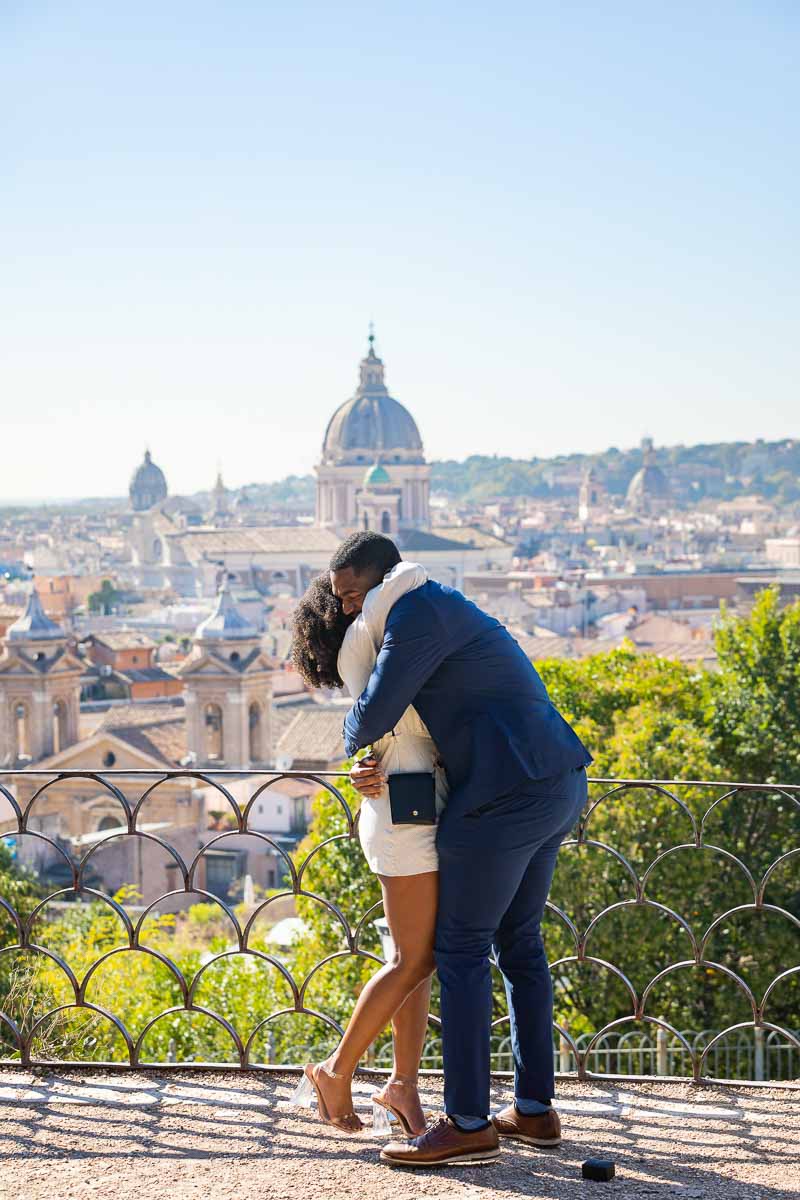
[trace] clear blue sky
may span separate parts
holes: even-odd
[[[662,444],[800,434],[798,306],[798,71],[800,12],[796,0],[673,0],[668,4],[598,0],[485,4],[216,1],[5,0],[0,6],[0,396],[4,433],[0,497],[119,494],[147,444],[176,492],[208,486],[219,462],[232,486],[311,468],[330,412],[352,392],[370,318],[374,319],[391,390],[416,416],[430,457],[462,457],[473,452],[545,455],[635,444],[645,432]]]

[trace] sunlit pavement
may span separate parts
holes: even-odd
[[[355,1138],[323,1127],[312,1113],[291,1110],[286,1102],[297,1079],[286,1075],[182,1072],[40,1072],[0,1071],[0,1196],[39,1200],[81,1200],[85,1197],[263,1197],[272,1200],[351,1196],[410,1200],[414,1197],[569,1197],[580,1196],[770,1198],[800,1196],[800,1091],[756,1088],[697,1088],[684,1084],[559,1084],[558,1104],[566,1137],[561,1148],[544,1151],[504,1142],[502,1160],[491,1166],[410,1172],[386,1168],[377,1161],[380,1144],[368,1128]],[[617,1177],[608,1184],[581,1179],[581,1161],[599,1155],[615,1160]],[[356,1107],[369,1127],[372,1079],[363,1079],[355,1090]],[[423,1086],[425,1105],[435,1111],[441,1103],[441,1079],[427,1076]],[[493,1104],[499,1109],[511,1096],[505,1084],[494,1088]]]

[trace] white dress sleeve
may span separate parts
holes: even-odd
[[[425,568],[418,564],[403,561],[398,564],[387,574],[379,585],[366,594],[362,608],[362,612],[376,655],[383,641],[386,621],[393,605],[403,596],[427,582],[428,574]]]
[[[424,568],[414,563],[401,562],[387,574],[382,583],[367,593],[360,613],[347,630],[338,658],[339,672],[351,697],[356,700],[367,684],[383,640],[386,621],[394,603],[403,595],[426,582],[428,577]]]

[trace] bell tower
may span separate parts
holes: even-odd
[[[188,749],[199,766],[243,769],[269,764],[272,754],[271,722],[272,668],[262,652],[260,634],[237,609],[227,583],[222,582],[214,611],[196,630],[192,652],[178,670],[185,683]]]
[[[0,657],[0,763],[14,766],[35,763],[77,742],[79,737],[80,681],[84,665],[68,650],[66,632],[45,614],[36,589],[30,593],[24,614],[8,628]]]
[[[578,517],[581,522],[586,523],[594,520],[605,505],[607,499],[605,487],[600,477],[596,466],[592,465],[583,472],[579,493]]]

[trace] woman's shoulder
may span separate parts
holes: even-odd
[[[419,588],[427,582],[428,574],[425,568],[418,564],[409,562],[401,562],[389,572],[379,585],[368,592],[364,600],[362,613],[376,646],[382,641],[385,623],[394,605],[401,599]]]
[[[339,652],[339,656],[340,662],[343,655],[352,652],[358,643],[368,637],[368,632],[365,619],[362,613],[359,613],[347,628],[345,632]]]
[[[344,682],[346,688],[352,697],[355,687],[355,695],[359,694],[362,689],[359,682],[366,665],[374,662],[375,653],[372,644],[370,635],[363,617],[359,614],[346,630],[337,659],[337,667],[339,675]]]

